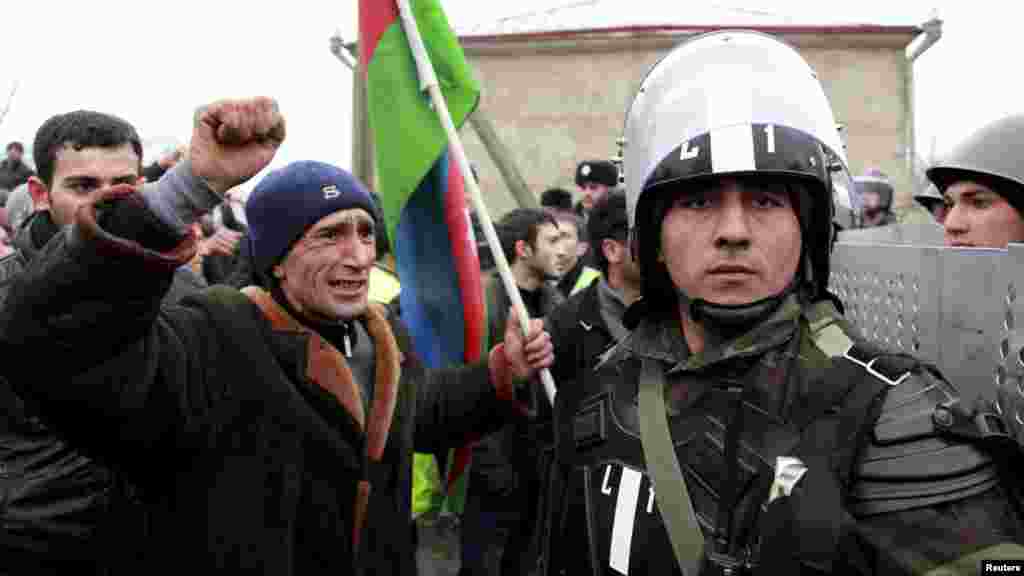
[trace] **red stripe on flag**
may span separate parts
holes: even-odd
[[[359,37],[360,63],[365,71],[370,61],[382,35],[387,29],[399,19],[399,12],[397,6],[397,2],[389,0],[359,0]]]
[[[464,315],[464,358],[467,363],[478,361],[483,354],[482,345],[484,325],[484,312],[483,293],[478,255],[470,231],[470,222],[465,200],[465,183],[454,155],[449,154],[449,175],[444,210],[456,271],[458,275]],[[462,446],[455,451],[447,479],[446,492],[450,492],[452,488],[469,464],[471,453],[471,446]]]
[[[453,155],[449,155],[449,178],[445,201],[445,216],[457,274],[458,274],[465,317],[465,362],[474,362],[480,359],[482,354],[481,345],[483,334],[483,299],[479,261],[475,244],[472,240],[470,229],[470,222],[465,200],[464,181]]]

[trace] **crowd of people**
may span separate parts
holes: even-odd
[[[294,162],[266,174],[243,201],[239,187],[268,165],[286,138],[286,121],[272,98],[224,99],[198,108],[189,144],[144,167],[140,137],[131,123],[110,114],[82,110],[56,114],[39,127],[33,143],[34,170],[20,162],[25,147],[14,141],[0,167],[9,243],[0,264],[0,561],[0,574],[109,574],[175,571],[281,574],[417,574],[413,517],[414,456],[474,446],[458,528],[463,576],[833,574],[976,574],[986,562],[1024,560],[1024,495],[1020,486],[1023,396],[1001,392],[997,402],[964,406],[953,383],[926,361],[869,344],[843,317],[842,302],[827,290],[835,228],[836,179],[850,171],[829,103],[812,69],[793,48],[765,34],[735,31],[698,36],[669,52],[644,78],[627,111],[622,164],[590,159],[576,166],[576,193],[556,187],[541,194],[541,209],[513,209],[496,222],[501,249],[531,320],[522,327],[496,271],[485,276],[489,351],[478,364],[427,369],[415,355],[403,322],[378,197],[348,171],[316,160]],[[981,128],[927,173],[948,245],[1000,248],[1024,240],[1024,174],[1014,156],[1024,117],[1014,115]],[[892,225],[893,187],[882,172],[873,169],[847,183],[861,198],[863,225]],[[683,111],[742,99],[759,104],[699,117]],[[539,370],[550,369],[559,391],[551,404],[537,382]],[[691,74],[719,66],[736,76]]]

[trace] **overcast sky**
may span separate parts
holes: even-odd
[[[0,127],[0,143],[20,138],[29,146],[39,125],[52,114],[83,108],[115,113],[134,123],[144,137],[162,142],[187,141],[194,106],[219,98],[266,94],[277,98],[289,122],[289,136],[274,165],[300,159],[316,159],[351,166],[351,72],[330,54],[328,39],[338,28],[348,40],[355,38],[357,0],[262,3],[225,0],[146,2],[113,0],[96,2],[34,2],[12,0],[4,5],[3,30],[0,34],[0,107],[14,81],[19,85],[8,117]],[[916,63],[916,102],[919,150],[927,155],[933,140],[940,152],[984,122],[1011,113],[1024,113],[1024,80],[1018,67],[1024,3],[989,0],[859,0],[852,2],[777,0],[720,1],[707,4],[805,19],[821,12],[823,20],[847,17],[852,21],[918,24],[935,12],[945,21],[943,38]],[[487,0],[441,0],[451,21],[461,27],[588,0],[520,0],[510,3]]]

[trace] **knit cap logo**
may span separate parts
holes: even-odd
[[[324,200],[330,200],[336,198],[341,195],[336,185],[329,185],[322,188],[324,195]]]

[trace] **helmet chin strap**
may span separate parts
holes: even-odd
[[[716,304],[703,299],[691,299],[680,291],[680,304],[686,304],[691,320],[701,324],[707,334],[712,335],[714,339],[724,343],[749,331],[773,314],[787,297],[796,290],[800,282],[797,277],[788,286],[779,293],[747,304],[734,305]]]

